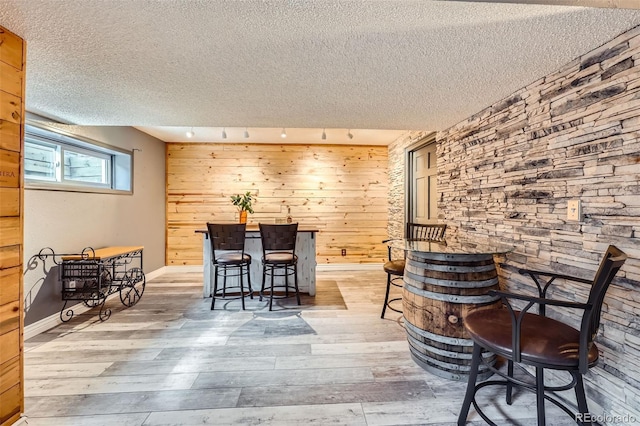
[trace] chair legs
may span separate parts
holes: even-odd
[[[476,383],[480,365],[482,361],[482,347],[474,342],[471,366],[465,396],[458,419],[458,426],[465,426],[470,409],[472,403],[479,416],[489,424],[496,425],[481,410],[475,401],[476,393],[481,387],[495,385],[506,385],[506,402],[511,406],[513,387],[522,386],[531,391],[536,391],[537,426],[546,426],[545,400],[547,399],[570,415],[577,417],[581,413],[583,418],[589,418],[588,409],[582,376],[579,372],[569,371],[575,382],[575,391],[578,408],[578,413],[566,406],[562,402],[545,392],[550,389],[553,393],[553,388],[545,388],[544,381],[544,369],[540,367],[535,367],[535,390],[532,382],[524,386],[519,379],[509,380],[514,378],[514,362],[509,360],[507,364],[507,374],[500,373],[505,380],[489,381],[478,384]],[[577,421],[582,425],[592,425],[591,421]],[[570,384],[560,389],[561,390],[570,389]]]
[[[538,426],[546,426],[545,406],[544,408],[545,400],[544,373],[544,369],[540,367],[536,367],[536,392],[537,414],[537,422]]]
[[[269,311],[273,310],[272,309],[273,298],[274,290],[274,268],[272,264],[271,266],[271,287],[269,305]]]
[[[297,304],[300,305],[301,305],[300,294],[298,284],[297,264],[297,263],[293,265],[294,273],[294,283],[296,294]]]
[[[381,317],[383,319],[385,315],[386,308],[388,303],[390,289],[391,283],[391,275],[387,274],[386,292],[382,310]]]
[[[242,310],[245,310],[244,289],[243,271],[243,267],[241,264],[240,266],[240,294]],[[227,277],[225,273],[225,283]]]
[[[381,318],[384,319],[385,314],[387,307],[391,310],[399,313],[403,313],[401,309],[394,308],[390,303],[397,301],[402,300],[402,297],[392,298],[394,299],[389,299],[390,289],[392,285],[398,287],[402,287],[402,285],[395,282],[394,280],[398,279],[398,280],[402,279],[402,276],[396,275],[392,276],[392,274],[387,273],[387,283],[386,287],[385,298],[382,309]]]
[[[218,286],[218,265],[214,265],[214,286],[212,294],[212,297],[211,310],[214,310],[214,308],[216,297]]]
[[[241,298],[242,310],[245,310],[245,302],[244,298],[248,295],[253,299],[253,292],[251,284],[250,271],[250,264],[245,263],[241,264],[228,265],[224,264],[214,264],[214,281],[213,290],[211,294],[212,298],[211,306],[211,310],[214,310],[216,299],[223,299],[227,298],[227,276],[238,277],[239,281],[239,285],[233,285],[231,288],[235,289],[240,288],[239,296],[229,297],[232,299]],[[247,276],[247,281],[248,291],[245,291],[244,280],[244,276],[245,272]],[[219,276],[223,277],[222,287],[219,293]],[[228,275],[231,270],[232,275]]]
[[[507,381],[506,398],[506,402],[508,405],[512,405],[513,384],[509,381]],[[507,371],[507,375],[512,378],[514,374],[514,365],[513,361],[509,360],[508,359]]]
[[[588,416],[589,411],[588,408],[582,376],[580,373],[572,373],[576,381],[576,385],[574,389],[576,394],[576,398],[579,412],[582,416],[583,419]],[[583,424],[594,424],[590,421],[583,421]]]
[[[278,296],[275,298],[288,298],[290,287],[289,282],[290,268],[293,269],[295,293],[298,305],[301,305],[297,273],[297,264],[263,264],[262,285],[259,294],[259,300],[262,301],[262,300],[266,286],[266,277],[268,273],[270,276],[270,284],[268,288],[269,290],[269,310],[271,312],[275,290],[276,287],[284,287],[285,291],[284,296]],[[276,270],[284,270],[283,275],[277,275],[280,276],[284,276],[284,285],[276,285],[275,282]]]
[[[475,397],[476,383],[481,357],[482,347],[474,343],[472,358],[472,362],[470,368],[470,374],[468,380],[467,388],[465,396],[458,420],[458,426],[465,426],[471,404]]]

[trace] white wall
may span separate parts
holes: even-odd
[[[164,266],[165,260],[165,147],[163,142],[131,127],[96,127],[55,125],[68,132],[128,150],[141,149],[134,152],[134,172],[133,195],[102,194],[25,189],[24,212],[24,261],[26,266],[31,257],[44,247],[50,247],[59,253],[75,253],[88,246],[95,248],[116,245],[144,245],[144,271],[148,273]],[[59,311],[62,305],[59,284],[52,276],[46,282],[38,281],[43,275],[41,266],[26,273],[24,278],[26,313],[25,324],[28,325]]]

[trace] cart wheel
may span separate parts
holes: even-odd
[[[126,306],[130,307],[136,304],[143,295],[146,283],[145,275],[140,268],[132,268],[126,272],[122,280],[122,283],[120,289],[120,301]]]
[[[98,306],[103,303],[103,299],[107,298],[108,292],[104,289],[109,289],[112,284],[112,277],[110,272],[106,269],[101,272],[101,282],[100,291],[95,291],[91,292],[87,299],[83,300],[83,304],[88,307],[91,308]],[[96,281],[92,280],[91,288],[95,288],[98,289],[98,285]]]

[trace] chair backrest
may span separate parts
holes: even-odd
[[[594,278],[587,302],[591,309],[586,309],[581,322],[580,349],[580,371],[584,373],[588,370],[587,361],[587,354],[592,343],[597,333],[600,323],[602,306],[606,292],[615,276],[626,260],[626,254],[611,244],[607,250],[602,260]]]
[[[263,250],[263,254],[272,251],[288,251],[295,252],[295,244],[296,242],[298,223],[286,224],[264,224],[260,223],[259,225]]]
[[[443,241],[447,225],[445,224],[428,224],[406,223],[406,239],[414,240]]]
[[[227,224],[207,223],[207,227],[212,251],[212,258],[215,263],[216,261],[216,252],[221,251],[240,251],[244,254],[246,228],[246,224]]]

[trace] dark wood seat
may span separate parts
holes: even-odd
[[[382,266],[387,275],[387,281],[385,297],[381,315],[383,319],[387,308],[402,314],[402,310],[392,306],[392,302],[401,300],[401,297],[393,298],[389,301],[389,295],[391,286],[402,287],[402,278],[404,274],[405,264],[404,258],[400,259],[393,259],[391,246],[388,246],[388,261]],[[405,230],[405,239],[432,241],[440,241],[444,240],[444,236],[447,224],[427,224],[407,223]],[[387,244],[394,239],[387,239],[382,242]]]
[[[263,251],[262,264],[263,262],[262,286],[260,292],[260,300],[265,297],[264,293],[268,290],[269,302],[269,310],[272,311],[273,298],[288,298],[290,289],[294,291],[297,299],[297,305],[301,304],[298,285],[297,268],[298,257],[295,253],[298,223],[286,224],[264,224],[260,223],[259,226]],[[275,296],[276,287],[284,290],[284,295]],[[275,277],[284,277],[284,283],[279,284],[274,281]],[[292,274],[294,278],[294,285],[290,287],[289,278]],[[270,283],[266,285],[266,276],[270,275]]]
[[[518,272],[531,276],[538,289],[538,297],[522,295],[500,291],[491,291],[490,294],[501,296],[504,306],[500,309],[470,312],[464,319],[464,326],[474,343],[471,369],[465,397],[458,421],[459,426],[465,425],[471,404],[487,423],[494,425],[478,405],[475,398],[476,392],[485,386],[506,385],[506,402],[510,405],[512,401],[512,389],[516,386],[536,393],[538,426],[545,426],[545,400],[550,401],[568,414],[580,424],[592,424],[579,419],[589,419],[589,414],[582,377],[598,360],[598,348],[593,342],[598,330],[604,296],[612,280],[626,259],[626,255],[614,246],[609,246],[592,281],[560,274],[522,269]],[[546,298],[548,288],[555,279],[572,281],[592,285],[587,301],[583,303]],[[507,359],[507,373],[488,367],[500,376],[505,380],[490,380],[476,384],[479,366],[482,361],[481,352],[483,348]],[[546,316],[546,305],[583,310],[581,325],[579,330],[558,320]],[[572,378],[570,383],[560,386],[544,386],[544,369],[549,369],[568,372]],[[574,388],[578,409],[569,407],[553,393]],[[514,377],[514,364],[533,367],[535,374],[524,380]],[[527,311],[536,304],[539,308],[537,314]],[[545,277],[547,281],[541,282],[540,277]],[[513,305],[514,301],[519,302],[517,307]]]
[[[207,227],[212,251],[212,261],[214,268],[214,285],[212,295],[211,311],[214,309],[216,299],[241,298],[242,309],[245,310],[245,303],[244,299],[247,295],[253,298],[253,291],[251,286],[250,273],[251,256],[244,252],[246,224],[225,224],[207,223]],[[239,277],[239,286],[227,287],[227,277]],[[221,289],[218,288],[218,277],[223,276],[223,285]],[[246,274],[248,287],[245,292],[243,276]],[[230,296],[227,296],[228,291],[237,287],[239,291],[229,292]]]

